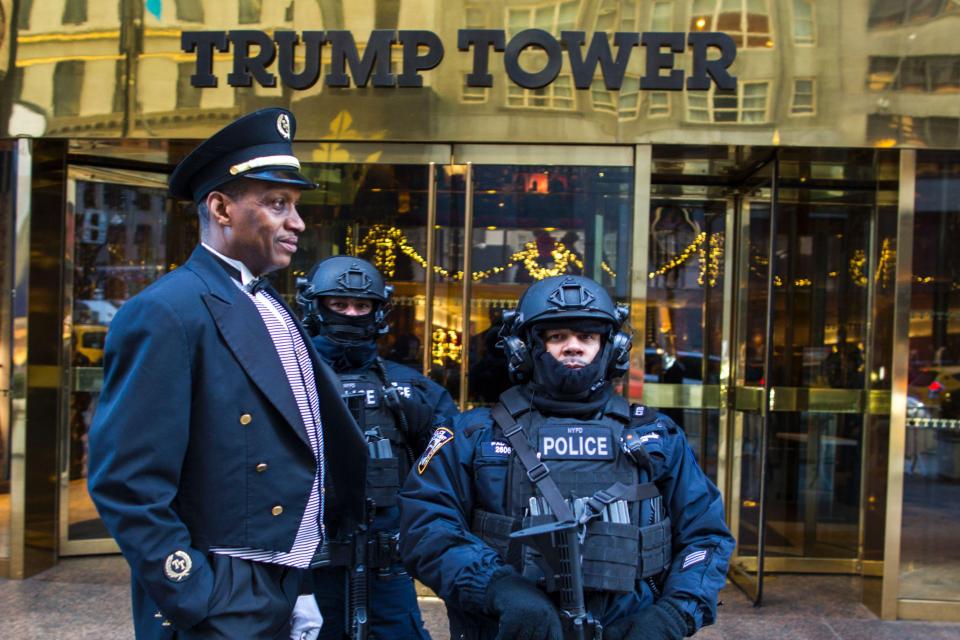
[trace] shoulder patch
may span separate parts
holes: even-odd
[[[694,551],[686,555],[682,564],[681,571],[686,570],[692,567],[703,563],[707,561],[709,557],[709,549],[700,550]]]
[[[442,426],[435,430],[428,444],[417,465],[418,474],[422,474],[426,469],[430,461],[439,450],[446,444],[454,439],[454,434],[452,430],[446,427]]]

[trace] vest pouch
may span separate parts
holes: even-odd
[[[471,531],[498,553],[503,560],[509,564],[516,564],[511,556],[511,543],[510,534],[517,529],[517,522],[515,518],[508,516],[475,509],[473,513]],[[518,546],[514,542],[513,547]]]
[[[657,523],[640,528],[640,565],[639,569],[640,577],[644,578],[657,575],[669,567],[672,562],[672,538],[670,517],[667,517]]]
[[[630,524],[607,522],[592,520],[587,527],[587,534],[581,546],[583,580],[584,588],[590,590],[613,592],[633,592],[638,575],[637,566],[640,544],[640,528]]]
[[[397,495],[400,489],[399,480],[398,459],[394,457],[387,458],[370,458],[367,462],[367,497],[374,501],[376,508],[389,508],[397,505]]]
[[[547,581],[544,570],[538,563],[542,562],[541,554],[528,545],[522,543],[522,566],[518,568],[521,574],[527,579],[548,591],[555,588],[551,581]],[[527,516],[523,517],[521,529],[526,529],[532,527],[556,522],[555,516],[550,514]]]

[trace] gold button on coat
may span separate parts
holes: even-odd
[[[243,425],[248,425],[252,421],[252,417],[249,413],[245,413],[240,416],[239,420],[242,426]]]
[[[283,507],[279,505],[273,507],[271,511],[272,515],[277,516],[281,515],[283,512]]]
[[[260,463],[256,465],[256,471],[260,473],[261,473],[267,470],[268,466],[266,463]]]

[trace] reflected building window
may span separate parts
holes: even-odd
[[[61,20],[62,24],[84,24],[87,20],[87,0],[66,0]]]
[[[175,0],[176,4],[176,15],[178,20],[186,22],[204,22],[204,17],[203,8],[201,0]]]
[[[112,113],[121,113],[125,111],[126,107],[126,60],[117,60],[115,66],[115,82],[112,109]]]
[[[952,0],[872,0],[868,20],[868,27],[877,29],[892,28],[908,24],[922,23],[929,20],[938,19],[948,15],[955,15],[960,13],[960,1]]]
[[[580,6],[579,0],[568,0],[561,2],[557,2],[536,6],[507,8],[506,21],[509,39],[521,31],[531,28],[541,29],[558,36],[561,31],[575,29]]]
[[[639,7],[636,0],[601,0],[598,7],[593,31],[604,31],[608,33],[613,33],[618,31],[627,32],[634,32],[639,30]]]
[[[468,86],[467,79],[468,74],[464,73],[462,78],[460,102],[466,104],[482,104],[487,102],[489,97],[489,88],[483,87]]]
[[[575,109],[575,98],[572,75],[567,73],[560,73],[555,81],[548,86],[537,89],[525,89],[512,83],[507,86],[507,107],[568,111]]]
[[[20,0],[17,21],[17,25],[18,31],[30,31],[30,19],[33,6],[33,0]]]
[[[671,112],[671,108],[670,93],[665,91],[651,91],[646,94],[647,104],[647,118],[660,118],[669,116]]]
[[[693,0],[690,22],[690,31],[722,31],[731,37],[736,43],[738,48],[772,48],[774,44],[771,22],[769,0]]]
[[[915,56],[903,58],[888,56],[870,57],[867,86],[870,91],[882,91],[889,90],[940,93],[949,93],[960,92],[960,56]]]
[[[191,85],[191,77],[195,69],[195,64],[192,62],[182,62],[177,65],[178,74],[176,92],[176,104],[177,108],[199,108],[201,100],[201,91]]]
[[[802,79],[795,79],[791,104],[791,116],[810,116],[815,115],[816,111],[815,86],[815,79],[811,78],[806,78]]]
[[[708,92],[686,92],[688,122],[761,124],[768,122],[768,101],[770,93],[770,81],[757,81],[755,82],[739,82],[735,91],[719,91],[713,86]]]
[[[794,0],[793,5],[793,36],[794,44],[799,45],[812,45],[816,43],[816,29],[814,7],[812,0]]]
[[[595,78],[591,87],[591,98],[594,111],[616,114],[619,120],[629,120],[637,117],[639,112],[639,83],[640,79],[638,75],[625,74],[620,90],[608,90],[602,78]]]
[[[673,14],[674,0],[656,0],[651,7],[651,26],[650,30],[654,32],[666,32],[673,31]]]
[[[53,101],[54,117],[67,117],[80,115],[80,111],[84,74],[84,61],[68,60],[59,62],[55,65],[54,76]]]
[[[867,123],[867,143],[882,147],[904,145],[943,147],[960,147],[960,118],[950,117],[919,117],[896,114],[870,114]]]
[[[261,22],[262,4],[262,0],[240,0],[239,5],[239,11],[238,20],[239,24],[256,24]]]

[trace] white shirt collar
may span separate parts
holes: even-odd
[[[239,271],[241,276],[241,284],[245,286],[251,281],[255,279],[252,273],[242,261],[225,256],[208,245],[208,244],[201,242],[201,245],[216,256]]]

